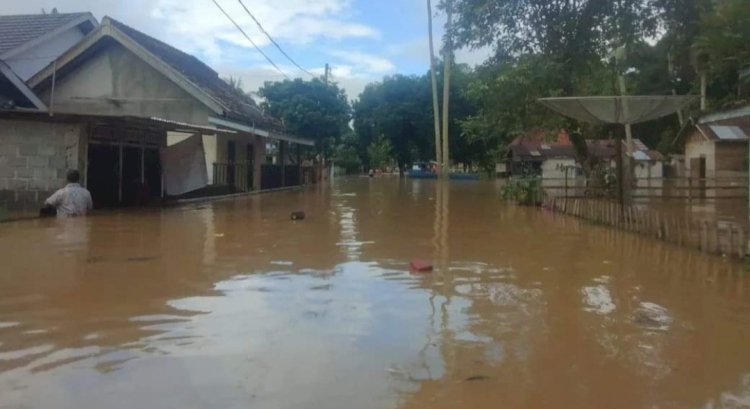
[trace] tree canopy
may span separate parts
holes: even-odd
[[[281,119],[289,131],[300,137],[308,138],[314,140],[316,152],[326,157],[331,155],[346,130],[350,119],[350,106],[345,91],[334,84],[327,84],[318,78],[307,81],[299,79],[276,82],[268,82],[259,90],[259,94],[264,100],[260,106],[276,117]]]

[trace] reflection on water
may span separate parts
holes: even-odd
[[[0,247],[4,253],[0,279],[0,408],[148,407],[153,408],[288,408],[311,407],[341,408],[570,407],[736,408],[750,406],[750,308],[743,268],[722,258],[706,256],[657,241],[533,209],[502,204],[494,184],[363,178],[337,181],[333,187],[252,197],[160,211],[128,211],[66,221],[42,220],[0,225]],[[410,274],[407,263],[415,258],[433,259],[436,269],[430,274]],[[290,211],[305,210],[305,221],[289,221]]]

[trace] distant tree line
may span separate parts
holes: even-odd
[[[619,94],[617,78],[624,74],[628,94],[699,94],[705,80],[708,110],[715,110],[745,100],[750,94],[750,74],[750,51],[750,0],[451,0],[455,21],[451,34],[457,47],[491,47],[493,57],[474,69],[464,65],[455,66],[452,77],[449,131],[452,163],[490,171],[513,137],[534,128],[553,129],[563,127],[579,132],[589,138],[606,137],[620,128],[587,126],[557,115],[536,103],[538,97]],[[428,161],[434,158],[434,130],[429,71],[421,75],[392,75],[370,84],[350,105],[344,91],[335,83],[326,84],[322,79],[269,82],[260,90],[264,109],[283,120],[292,133],[316,140],[315,155],[332,159],[351,171],[390,166],[406,167],[416,161]],[[634,127],[634,135],[664,153],[680,148],[671,144],[681,125],[676,114],[666,118]],[[683,112],[685,118],[698,114],[698,104]],[[440,88],[443,69],[437,69]],[[441,8],[447,7],[449,0],[442,0]]]

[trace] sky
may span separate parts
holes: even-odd
[[[267,31],[296,62],[315,75],[322,75],[326,63],[330,64],[334,81],[345,89],[350,99],[355,99],[367,84],[392,74],[423,74],[429,67],[426,0],[242,0]],[[26,0],[20,1],[0,0],[0,14],[28,14],[56,8],[61,12],[91,11],[98,20],[109,16],[198,57],[211,66],[222,76],[241,78],[244,90],[253,93],[266,81],[276,81],[284,79],[221,12],[211,0]],[[238,0],[217,0],[255,42],[288,77],[310,79],[309,75],[298,69],[275,48],[243,9]],[[456,61],[475,65],[482,62],[489,54],[489,50],[457,50]],[[436,47],[440,47],[445,17],[434,9]]]

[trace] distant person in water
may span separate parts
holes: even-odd
[[[51,209],[55,209],[58,217],[66,217],[85,216],[89,210],[93,208],[92,198],[90,192],[79,184],[80,178],[80,173],[76,170],[69,170],[66,175],[67,185],[63,188],[57,191],[45,201],[45,208]]]

